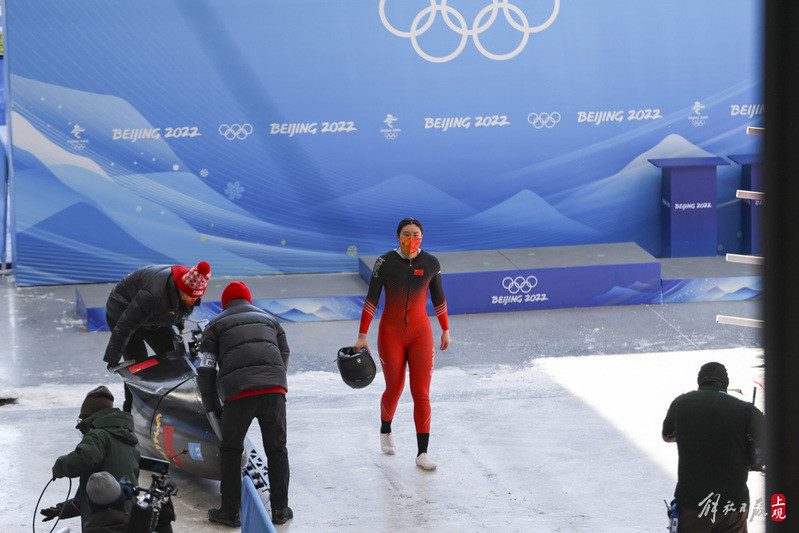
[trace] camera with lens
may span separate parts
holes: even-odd
[[[187,340],[183,330],[183,323],[172,326],[173,336],[175,343],[175,352],[170,355],[178,357],[188,356],[192,361],[199,357],[199,348],[201,341],[204,326],[208,321],[204,319],[197,321],[186,320],[189,322],[193,322],[195,327],[189,331],[191,337]]]
[[[202,329],[199,324],[191,330],[191,339],[187,342],[189,350],[189,354],[192,359],[197,358],[200,352],[198,352],[202,334]]]
[[[122,478],[121,483],[127,484],[136,496],[131,511],[128,529],[128,533],[151,533],[155,531],[162,533],[172,533],[171,523],[176,518],[171,496],[176,495],[178,490],[176,484],[168,479],[169,462],[147,457],[140,457],[140,469],[152,472],[152,484],[147,488],[135,485],[128,479]]]
[[[207,323],[207,320],[194,321],[195,327],[190,330],[191,338],[185,342],[188,347],[189,357],[193,360],[199,356],[199,348],[203,331],[204,324]]]

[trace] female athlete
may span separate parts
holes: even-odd
[[[381,425],[380,438],[382,451],[390,456],[396,452],[391,430],[391,423],[404,385],[406,362],[409,369],[411,394],[414,402],[414,418],[417,434],[418,453],[415,464],[426,470],[434,470],[436,466],[427,453],[429,438],[431,414],[429,391],[434,363],[434,342],[430,323],[426,311],[426,304],[428,288],[442,330],[440,349],[445,350],[450,342],[446,302],[443,291],[439,263],[436,257],[420,249],[423,232],[422,224],[412,217],[401,220],[396,231],[400,247],[382,255],[376,260],[362,314],[358,339],[354,346],[355,351],[368,347],[366,336],[382,291],[385,287],[385,302],[378,333],[378,350],[386,385],[381,401]]]

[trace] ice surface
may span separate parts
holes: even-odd
[[[695,387],[695,376],[701,364],[714,359],[727,365],[732,385],[750,400],[755,378],[762,377],[758,330],[715,324],[715,313],[759,318],[757,302],[725,302],[461,315],[451,316],[452,344],[446,352],[437,352],[431,390],[433,415],[430,454],[439,467],[431,473],[414,465],[416,447],[412,416],[412,403],[407,384],[393,424],[398,454],[386,457],[379,449],[379,398],[384,387],[381,374],[365,390],[348,389],[335,370],[335,352],[356,341],[358,321],[284,324],[292,350],[287,409],[291,482],[289,499],[296,517],[277,531],[311,532],[326,531],[363,532],[377,531],[628,532],[666,531],[665,499],[671,501],[676,480],[677,446],[661,441],[661,424],[672,398]],[[6,473],[0,488],[0,521],[2,532],[31,531],[31,519],[56,457],[72,450],[81,438],[75,426],[78,409],[87,392],[100,384],[108,385],[121,405],[122,382],[105,371],[101,358],[109,333],[84,333],[74,307],[74,287],[15,288],[0,277],[0,398],[17,398],[17,403],[0,406],[0,469]],[[207,533],[226,530],[207,522],[207,509],[218,506],[218,482],[199,479],[173,471],[178,488],[176,532]],[[66,498],[68,482],[62,478],[49,486],[41,501],[46,507]],[[751,473],[749,479],[753,505],[763,495],[763,474]],[[750,522],[751,532],[763,532],[766,526],[762,513]],[[261,449],[259,429],[254,423],[248,437]],[[49,531],[53,523],[36,521],[36,531]],[[73,518],[62,523],[78,532],[80,522]],[[376,324],[369,333],[369,345],[376,347]],[[145,472],[139,483],[150,482]],[[432,317],[435,337],[439,327]]]
[[[288,408],[289,451],[292,470],[290,500],[296,518],[279,531],[456,531],[629,532],[662,531],[666,524],[663,499],[670,501],[676,480],[677,448],[660,440],[660,425],[672,398],[695,387],[695,373],[703,363],[714,359],[728,365],[732,388],[741,388],[750,399],[754,378],[761,378],[758,348],[646,354],[535,359],[524,366],[446,367],[434,373],[432,387],[433,422],[430,455],[439,464],[436,472],[426,472],[414,466],[415,444],[410,395],[406,389],[392,425],[398,450],[394,457],[381,454],[378,441],[378,401],[383,388],[380,375],[368,389],[349,390],[335,373],[316,371],[291,375]],[[8,474],[0,489],[0,515],[7,531],[29,530],[35,503],[48,480],[54,458],[71,450],[80,438],[74,427],[77,406],[94,383],[5,388],[2,395],[18,397],[18,402],[0,410],[0,467]],[[217,504],[218,483],[175,474],[178,486],[176,531],[208,532],[220,530],[206,521],[207,509]],[[66,495],[67,481],[59,480],[51,485],[43,500],[48,506]],[[763,474],[751,473],[749,481],[753,505],[763,490]],[[750,532],[765,531],[762,514],[750,522]],[[106,383],[120,399],[122,384],[109,377]],[[249,438],[260,447],[257,424],[250,429]],[[77,518],[64,522],[77,532]]]

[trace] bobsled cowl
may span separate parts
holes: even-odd
[[[211,479],[220,479],[220,459],[219,455],[220,433],[219,422],[213,414],[206,413],[201,398],[197,382],[198,357],[188,357],[184,347],[176,351],[159,354],[140,362],[126,362],[113,370],[124,380],[132,395],[131,412],[142,455],[163,459],[179,469],[198,476]],[[242,466],[246,463],[247,453],[242,455]]]

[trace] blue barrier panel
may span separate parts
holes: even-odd
[[[753,255],[762,255],[760,240],[760,231],[762,216],[763,201],[745,199],[743,209],[743,244],[742,253]],[[759,154],[744,154],[740,155],[728,155],[730,159],[742,166],[742,174],[741,187],[745,190],[761,192],[762,188],[761,182],[762,168]]]
[[[242,484],[241,497],[241,529],[242,533],[276,533],[276,530],[252,481],[249,476],[244,476]]]
[[[2,162],[0,162],[0,258],[0,269],[4,268],[7,261],[7,255],[11,251],[6,249],[9,229],[7,223],[7,209],[9,205],[8,170],[8,160],[6,151],[5,132],[2,132],[2,144],[0,144],[0,151],[2,154]],[[5,125],[1,128],[5,131]]]
[[[88,309],[78,289],[75,290],[76,302],[76,309],[79,316],[83,322],[86,331],[101,331],[101,329],[93,328],[89,327],[88,313]],[[105,330],[108,330],[107,323]]]
[[[744,301],[758,298],[762,295],[763,282],[761,276],[740,276],[738,277],[712,278],[682,279],[664,279],[662,285],[663,303],[707,302],[724,301]]]
[[[341,320],[355,320],[360,318],[365,296],[327,296],[322,297],[267,299],[253,299],[253,305],[268,312],[279,320],[287,322],[307,322]],[[87,331],[108,331],[104,306],[88,307],[85,303],[78,289],[76,289],[76,309]],[[217,316],[222,310],[221,301],[204,302],[192,312],[191,319],[196,321],[203,320],[210,320]],[[374,315],[379,317],[383,308],[380,304]],[[434,314],[432,304],[429,304],[429,313]]]
[[[446,289],[447,305],[452,314],[599,306],[604,305],[627,305],[660,302],[660,265],[656,263],[623,265],[594,265],[590,266],[451,274],[441,275]]]

